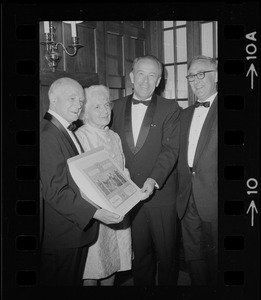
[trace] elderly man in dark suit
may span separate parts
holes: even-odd
[[[41,190],[43,201],[43,208],[41,212],[43,216],[43,231],[41,255],[40,284],[46,286],[64,286],[83,285],[82,276],[88,249],[88,245],[94,242],[98,235],[97,220],[107,224],[118,223],[122,220],[122,217],[103,209],[97,209],[81,197],[80,191],[70,174],[67,163],[67,159],[81,153],[81,147],[72,131],[69,130],[71,123],[77,120],[85,100],[84,91],[81,85],[76,81],[70,78],[60,78],[51,84],[48,95],[50,102],[49,109],[41,122],[40,143],[40,176]]]
[[[176,230],[176,205],[175,201],[176,187],[176,174],[174,170],[178,155],[179,143],[179,125],[178,118],[180,111],[179,105],[173,100],[163,98],[155,94],[154,90],[160,83],[162,71],[162,65],[156,57],[150,55],[136,58],[133,63],[133,68],[130,74],[130,78],[134,86],[134,93],[124,98],[114,101],[112,129],[120,135],[126,160],[126,166],[129,170],[132,179],[147,195],[151,195],[147,200],[140,203],[130,213],[132,224],[132,237],[134,254],[133,271],[134,285],[159,285],[169,285],[174,284],[174,269]]]
[[[217,244],[218,240],[217,231],[218,198],[217,175],[217,83],[217,68],[216,61],[212,58],[203,56],[199,56],[192,59],[188,67],[188,74],[187,78],[191,88],[198,100],[195,104],[182,111],[180,118],[180,152],[178,164],[179,191],[177,199],[177,209],[179,217],[181,220],[183,245],[192,285],[211,285],[217,283]]]

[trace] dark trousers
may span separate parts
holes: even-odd
[[[132,211],[131,220],[132,218],[132,240],[134,255],[133,267],[132,271],[134,280],[134,285],[147,285],[151,286],[160,285],[174,285],[176,267],[175,269],[176,224],[176,216],[175,203],[162,207],[146,207],[143,205],[136,207],[140,208]]]
[[[218,247],[217,218],[211,222],[204,222],[200,217],[197,210],[193,196],[191,195],[186,212],[181,222],[182,228],[182,236],[185,255],[185,259],[187,263],[192,285],[216,285],[217,283],[218,270],[217,265]]]
[[[68,248],[42,249],[41,255],[40,278],[40,286],[83,286],[83,280],[82,278],[88,251],[88,247],[84,247],[82,248]]]

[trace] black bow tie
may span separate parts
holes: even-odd
[[[148,106],[150,102],[150,100],[143,101],[141,100],[133,99],[133,104],[135,105],[136,104],[140,104],[140,103],[146,106]]]
[[[66,128],[69,130],[73,132],[75,131],[77,126],[75,125],[77,124],[72,123]]]
[[[210,105],[210,101],[202,102],[197,101],[196,100],[195,105],[196,108],[200,106],[209,107]]]

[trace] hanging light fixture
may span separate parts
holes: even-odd
[[[44,21],[44,42],[39,43],[47,48],[46,49],[45,58],[47,61],[49,66],[54,73],[55,71],[57,66],[62,57],[62,56],[58,51],[58,46],[60,45],[65,53],[70,56],[75,56],[80,48],[84,46],[80,44],[79,43],[79,39],[77,35],[77,31],[76,24],[84,22],[82,21],[63,21],[64,23],[71,24],[71,28],[72,44],[70,44],[66,47],[60,42],[56,42],[56,37],[55,33],[56,29],[53,25],[53,21]],[[72,48],[73,52],[70,53],[67,49],[67,47]]]

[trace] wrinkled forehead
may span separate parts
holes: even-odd
[[[149,69],[154,71],[155,73],[159,73],[159,67],[157,62],[152,59],[148,58],[144,58],[140,60],[136,63],[135,68],[136,72],[137,71],[145,69]]]
[[[188,71],[189,73],[193,73],[202,71],[206,71],[211,69],[215,69],[215,66],[209,61],[205,59],[200,59],[193,62],[192,63]]]
[[[87,100],[94,104],[99,103],[104,103],[109,102],[109,96],[103,91],[93,91],[91,95],[90,99]]]
[[[84,97],[84,92],[82,88],[78,85],[76,84],[62,84],[56,88],[55,91],[56,94],[65,95],[69,96],[74,95],[81,97]]]

